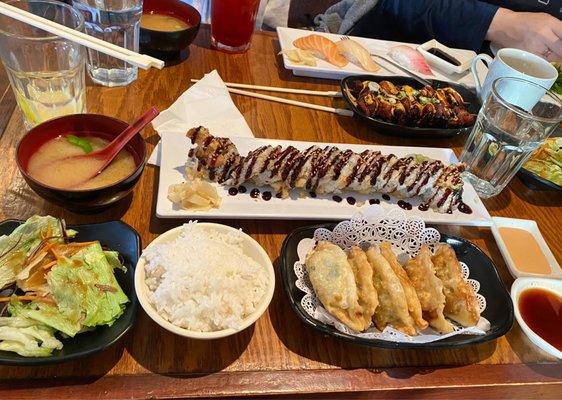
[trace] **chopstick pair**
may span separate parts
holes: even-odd
[[[316,91],[300,89],[292,89],[288,88],[254,85],[235,83],[231,83],[225,82],[229,92],[233,93],[267,100],[307,108],[329,112],[344,116],[353,116],[353,111],[348,109],[325,106],[273,96],[256,93],[239,89],[249,89],[296,94],[303,94],[330,97],[342,97],[341,92],[335,91]],[[198,79],[191,79],[191,82],[198,82]]]
[[[27,11],[23,10],[0,1],[0,13],[24,23],[28,24],[53,34],[100,52],[127,62],[143,69],[147,69],[153,66],[161,70],[164,66],[164,61],[129,50],[86,34],[36,15]]]

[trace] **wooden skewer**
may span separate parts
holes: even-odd
[[[72,41],[76,43],[119,59],[141,68],[146,69],[153,67],[160,69],[164,67],[164,61],[132,51],[116,45],[91,36],[66,26],[54,22],[29,12],[2,2],[0,2],[0,14],[2,14],[45,31]]]
[[[331,97],[342,97],[341,92],[337,91],[318,91],[299,89],[293,89],[281,87],[266,86],[245,84],[237,83],[233,83],[225,82],[226,86],[231,88],[250,89],[267,91],[300,94]],[[191,82],[198,82],[200,79],[191,79]]]
[[[248,96],[287,104],[292,105],[334,113],[344,116],[353,116],[354,112],[348,109],[337,108],[319,105],[298,101],[283,98],[261,94],[237,89],[233,88],[228,88],[229,92]]]

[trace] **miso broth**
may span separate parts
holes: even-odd
[[[141,27],[147,29],[168,32],[172,32],[184,30],[190,28],[190,25],[184,21],[178,18],[174,17],[170,15],[154,13],[146,14],[142,15],[140,23]]]
[[[83,149],[68,142],[67,138],[60,136],[46,142],[31,156],[28,165],[27,172],[35,179],[44,184],[61,189],[80,190],[104,187],[119,181],[133,173],[136,168],[134,159],[130,152],[123,150],[118,154],[109,166],[93,179],[88,180],[101,166],[103,161],[94,159],[65,160],[66,157],[86,154]],[[84,138],[92,145],[93,151],[100,150],[110,142],[99,137],[89,136]]]

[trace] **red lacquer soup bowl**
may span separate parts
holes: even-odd
[[[107,186],[96,188],[79,190],[63,189],[50,186],[40,182],[32,177],[28,172],[28,166],[30,158],[44,143],[61,135],[90,136],[98,137],[111,141],[128,126],[126,122],[103,115],[91,114],[74,114],[47,121],[33,128],[19,142],[16,151],[16,162],[21,173],[29,186],[41,197],[53,203],[75,212],[92,212],[99,211],[120,200],[130,193],[142,174],[146,161],[146,146],[142,137],[139,133],[124,147],[133,157],[136,167],[130,175],[123,179]]]

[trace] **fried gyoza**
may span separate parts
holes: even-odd
[[[445,319],[443,312],[445,305],[445,297],[443,293],[443,284],[435,274],[435,268],[431,259],[432,255],[428,245],[422,245],[421,249],[416,257],[410,260],[405,264],[404,268],[412,284],[415,289],[425,317],[429,322],[430,326],[442,333],[448,333],[454,330],[453,325]]]
[[[422,317],[422,308],[415,289],[412,285],[408,276],[398,261],[395,254],[392,250],[391,244],[388,242],[383,242],[380,246],[380,250],[382,255],[387,261],[398,278],[403,288],[408,306],[408,310],[417,327],[421,329],[427,328],[428,324]]]
[[[321,302],[328,311],[348,327],[356,331],[363,331],[370,325],[370,321],[366,321],[363,311],[358,302],[358,294],[354,275],[345,253],[340,247],[326,241],[320,241],[311,253],[306,256],[305,265],[315,292]]]
[[[365,320],[365,324],[366,328],[371,325],[372,317],[379,303],[377,292],[373,284],[373,270],[367,259],[365,252],[357,246],[353,246],[348,253],[348,259],[354,274],[357,288],[359,305],[362,307]]]
[[[405,293],[399,279],[388,262],[382,255],[379,247],[371,247],[366,253],[369,262],[373,269],[373,282],[379,298],[379,305],[376,310],[374,316],[374,322],[378,329],[382,331],[387,325],[391,325],[396,329],[409,335],[416,335],[417,332],[414,326],[414,322],[408,311],[408,306]]]
[[[436,275],[441,281],[444,287],[445,303],[444,314],[448,317],[466,327],[476,325],[480,317],[479,308],[475,293],[470,285],[463,279],[461,267],[456,257],[454,250],[447,244],[441,244],[432,258],[435,267]]]

